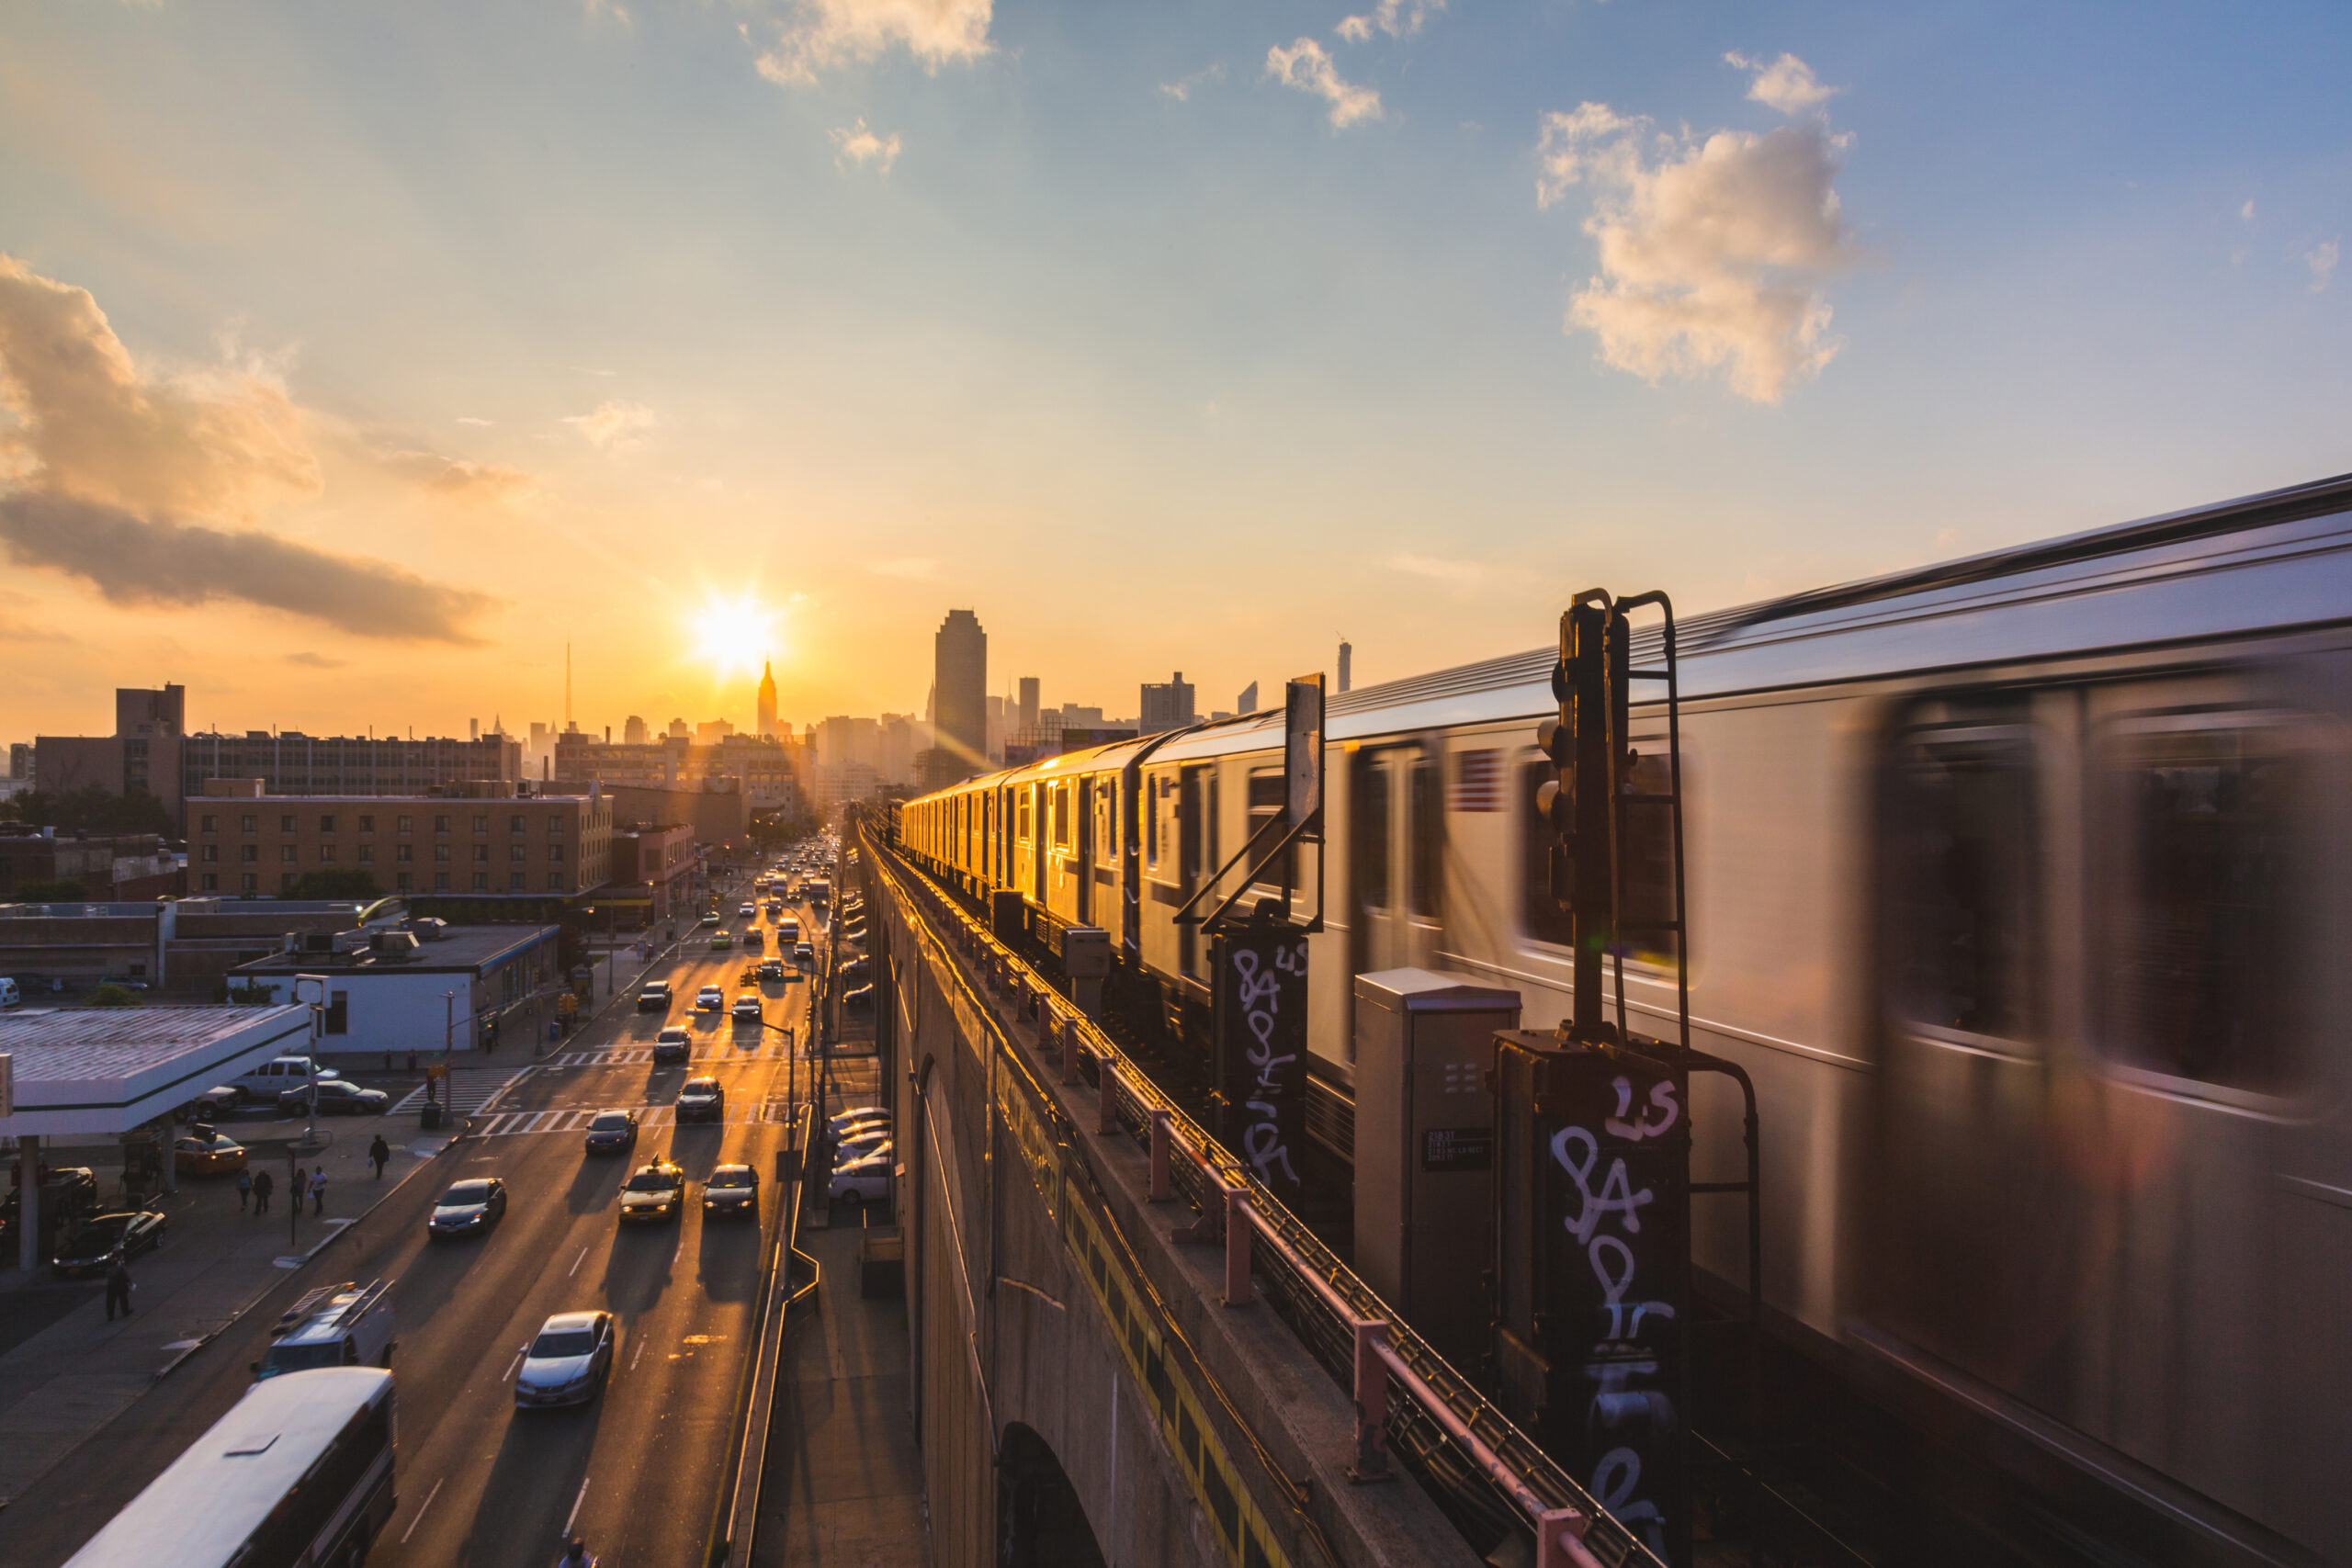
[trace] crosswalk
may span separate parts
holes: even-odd
[[[501,1067],[452,1070],[446,1083],[436,1089],[433,1097],[444,1106],[446,1111],[467,1116],[480,1111],[530,1070]],[[425,1102],[426,1089],[422,1086],[412,1091],[390,1109],[392,1115],[414,1111]]]
[[[611,1107],[594,1106],[499,1112],[473,1131],[476,1137],[491,1137],[582,1133],[592,1117]],[[789,1101],[775,1100],[755,1104],[735,1104],[725,1107],[724,1124],[734,1126],[788,1122]],[[674,1105],[658,1105],[639,1110],[640,1128],[650,1130],[673,1126],[676,1121]]]
[[[548,1070],[596,1066],[640,1065],[651,1062],[653,1050],[650,1044],[633,1044],[561,1053],[548,1057],[540,1066]],[[697,1063],[750,1062],[763,1060],[781,1060],[791,1054],[791,1042],[779,1041],[757,1045],[699,1045],[690,1048],[689,1060]]]

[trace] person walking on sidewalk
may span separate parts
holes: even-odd
[[[121,1317],[128,1318],[131,1314],[132,1280],[121,1250],[118,1248],[111,1253],[106,1280],[107,1321],[110,1323],[116,1320],[119,1307]]]
[[[368,1152],[368,1157],[375,1167],[375,1179],[380,1180],[391,1152],[379,1132],[375,1137]]]
[[[238,1174],[236,1188],[238,1193],[241,1212],[245,1211],[254,1190],[254,1179],[249,1170],[241,1169]]]
[[[265,1168],[253,1176],[254,1213],[257,1215],[268,1213],[274,1180],[269,1169]]]
[[[309,1190],[313,1202],[313,1216],[322,1215],[327,1182],[322,1165],[315,1166],[309,1181]]]

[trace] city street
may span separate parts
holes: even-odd
[[[794,1038],[691,1009],[696,987],[717,983],[733,1001],[743,965],[762,953],[744,945],[732,889],[721,906],[736,948],[710,953],[707,930],[688,929],[680,955],[651,972],[676,987],[670,1013],[636,1012],[625,991],[595,1021],[557,1046],[469,1134],[100,1433],[0,1518],[0,1560],[34,1568],[60,1562],[243,1393],[277,1314],[304,1289],[328,1280],[392,1278],[397,1326],[400,1506],[370,1556],[377,1564],[509,1564],[551,1560],[567,1528],[582,1533],[607,1562],[674,1563],[698,1561],[709,1530],[759,1285],[762,1231],[777,1221],[774,1159],[784,1137],[788,1063],[805,1048],[809,972],[762,987],[767,1021],[794,1029]],[[613,1374],[598,1399],[579,1408],[516,1412],[511,1387],[520,1351],[549,1314],[590,1307],[614,1312],[620,1330]],[[500,1224],[480,1237],[433,1241],[424,1228],[434,1198],[455,1180],[493,1174],[507,1182],[512,1204]],[[621,1230],[616,1196],[631,1169],[662,1153],[683,1165],[690,1186],[681,1219]],[[722,1162],[748,1162],[762,1177],[762,1226],[702,1223],[700,1182]],[[645,1121],[637,1148],[624,1156],[583,1156],[580,1123],[602,1108],[639,1108]],[[727,1091],[724,1124],[673,1125],[671,1107],[685,1077],[716,1075]],[[664,1022],[686,1022],[696,1038],[690,1067],[651,1065],[647,1049]],[[800,1094],[810,1085],[805,1055],[797,1068]]]

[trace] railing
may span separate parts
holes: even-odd
[[[1192,1239],[1221,1239],[1225,1248],[1224,1298],[1229,1305],[1249,1302],[1259,1280],[1268,1302],[1357,1405],[1357,1428],[1351,1473],[1366,1480],[1383,1473],[1392,1454],[1483,1553],[1515,1531],[1533,1534],[1535,1568],[1663,1567],[1656,1556],[1407,1325],[1228,1152],[1172,1101],[1108,1037],[911,860],[865,834],[869,865],[978,969],[987,988],[1035,1023],[1039,1054],[1067,1087],[1091,1080],[1097,1092],[1097,1132],[1135,1137],[1149,1149],[1151,1200],[1183,1199],[1202,1215]]]
[[[716,1505],[704,1561],[713,1568],[723,1562],[749,1563],[752,1560],[775,1392],[781,1380],[785,1330],[792,1309],[819,1287],[819,1265],[797,1247],[798,1221],[805,1203],[808,1175],[805,1164],[816,1107],[805,1103],[788,1126],[795,1171],[791,1179],[778,1182],[779,1212],[775,1247],[765,1254],[759,1294],[761,1305],[756,1340],[739,1385],[737,1409],[741,1413]],[[796,1260],[807,1269],[806,1281],[796,1289],[789,1285]],[[777,1295],[789,1288],[791,1292],[779,1303]]]

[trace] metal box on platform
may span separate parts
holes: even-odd
[[[1354,1267],[1357,1273],[1450,1361],[1470,1371],[1487,1349],[1491,1312],[1483,1280],[1493,1260],[1494,1100],[1487,1083],[1496,1032],[1517,1028],[1520,995],[1466,976],[1407,967],[1355,976]]]

